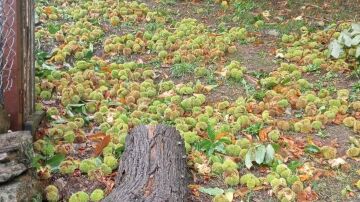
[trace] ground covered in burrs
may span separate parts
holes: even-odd
[[[207,201],[220,202],[243,201],[360,201],[360,33],[359,4],[351,1],[337,1],[315,2],[306,0],[273,2],[259,0],[211,1],[188,2],[168,0],[156,1],[145,0],[133,1],[101,0],[36,0],[36,81],[37,109],[46,111],[46,118],[37,131],[34,146],[36,153],[32,164],[44,186],[44,192],[33,200],[82,202],[91,201],[100,201],[112,191],[119,159],[126,146],[125,139],[131,129],[138,125],[167,124],[176,127],[184,139],[192,181],[188,188],[191,195],[186,201]]]

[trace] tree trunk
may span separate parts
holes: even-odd
[[[183,141],[178,131],[174,128],[162,125],[155,126],[140,126],[135,128],[128,136],[126,140],[126,148],[121,158],[116,180],[116,184],[114,190],[103,200],[106,202],[120,201],[125,202],[133,202],[137,201],[146,202],[169,202],[186,201],[188,189],[188,175],[186,161],[186,154]]]

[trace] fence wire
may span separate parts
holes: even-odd
[[[3,103],[3,93],[10,90],[13,84],[13,81],[11,76],[13,70],[14,62],[16,54],[15,49],[15,30],[13,29],[15,21],[15,16],[16,14],[14,9],[15,0],[0,0],[0,104]]]

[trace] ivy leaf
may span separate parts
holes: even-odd
[[[253,155],[251,150],[249,150],[246,155],[245,158],[245,166],[249,169],[253,166],[252,162],[253,160]]]
[[[331,56],[332,56],[337,59],[341,56],[340,55],[343,51],[341,46],[338,42],[338,41],[335,40],[331,42],[329,46],[330,52],[331,52]]]
[[[208,194],[212,196],[215,196],[220,195],[224,193],[224,190],[217,187],[213,188],[210,188],[200,187],[199,191],[203,193]]]
[[[309,144],[310,145],[306,145],[304,149],[304,150],[306,153],[315,154],[320,152],[320,148],[315,145]]]
[[[65,158],[65,155],[61,154],[57,154],[55,155],[46,162],[46,164],[50,165],[52,169],[52,170],[57,168],[60,164]]]
[[[260,165],[261,164],[264,162],[266,151],[266,149],[264,145],[261,145],[257,147],[256,150],[255,155],[255,159],[256,163]]]
[[[267,163],[271,163],[273,161],[275,153],[275,150],[271,144],[269,144],[268,146],[267,144],[266,151],[265,162]]]

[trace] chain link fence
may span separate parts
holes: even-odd
[[[12,86],[13,82],[12,75],[12,70],[14,65],[14,61],[16,54],[15,47],[15,30],[13,29],[15,21],[15,17],[16,13],[15,14],[14,6],[15,0],[0,0],[0,104],[4,104],[4,92],[10,90]]]

